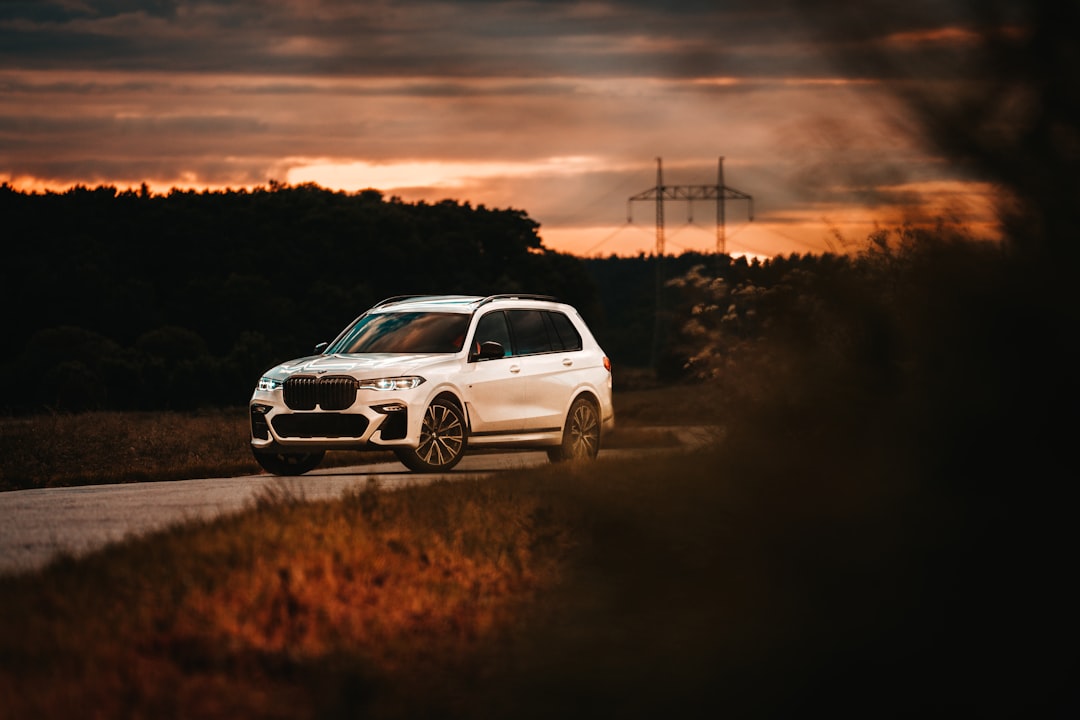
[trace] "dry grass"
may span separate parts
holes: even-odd
[[[59,562],[41,573],[0,580],[0,716],[16,718],[109,717],[306,718],[359,703],[376,715],[391,716],[403,707],[461,702],[456,687],[442,685],[448,672],[460,682],[490,668],[482,663],[483,648],[512,626],[516,612],[539,590],[557,582],[573,539],[542,497],[495,484],[465,481],[391,493],[361,488],[332,503],[305,503],[283,491],[266,495],[253,509],[237,517],[180,527],[103,551],[78,562]]]
[[[248,421],[245,408],[189,413],[92,412],[77,414],[47,414],[18,418],[0,418],[0,490],[232,476],[262,472],[250,454]],[[620,426],[604,439],[607,447],[673,447],[680,441],[671,431],[650,426],[684,424],[698,412],[692,405],[697,397],[687,388],[673,388],[664,403],[657,403],[664,391],[658,389],[630,391],[617,396],[617,416]],[[364,452],[332,452],[325,458],[324,467],[391,461],[394,454],[384,451]],[[660,407],[660,411],[650,413],[649,407]]]
[[[3,418],[0,422],[0,488],[11,489],[175,479],[252,473],[259,471],[246,446],[247,436],[246,419],[242,410],[195,413],[144,413],[98,412],[79,414],[46,414],[23,418]]]
[[[361,488],[332,503],[308,503],[281,484],[239,517],[191,524],[113,546],[80,560],[62,559],[42,571],[0,579],[0,706],[15,717],[56,718],[89,714],[101,717],[313,717],[361,714],[374,718],[425,715],[477,717],[486,712],[481,688],[511,667],[531,661],[520,652],[534,644],[528,620],[549,612],[577,556],[589,545],[593,503],[566,488],[606,479],[649,476],[658,470],[636,464],[593,473],[566,464],[516,478],[443,484],[391,493]],[[246,419],[242,410],[204,413],[92,413],[3,420],[3,478],[7,487],[63,485],[258,472],[248,453]],[[611,447],[677,447],[679,435],[632,420],[606,439]],[[630,391],[619,399],[624,410],[642,402]],[[355,462],[365,455],[343,452],[337,462]],[[487,695],[493,709],[510,697]],[[624,497],[634,505],[638,491]]]

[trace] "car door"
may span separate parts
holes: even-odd
[[[512,341],[504,311],[493,311],[479,317],[470,345],[471,349],[464,385],[465,400],[468,405],[472,435],[515,432],[524,428],[525,383],[519,358],[512,356]],[[483,359],[477,358],[475,352],[481,343],[490,341],[498,342],[505,348],[503,357]]]
[[[575,386],[574,369],[575,358],[572,350],[566,350],[549,312],[541,310],[507,310],[507,314],[513,334],[515,351],[522,367],[520,372],[525,382],[525,400],[523,408],[523,422],[528,430],[539,432],[557,431],[561,428],[568,403]]]

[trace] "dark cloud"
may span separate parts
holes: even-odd
[[[105,69],[133,71],[214,72],[275,75],[490,77],[633,76],[697,77],[724,74],[741,77],[816,76],[824,72],[817,49],[850,71],[855,67],[869,76],[888,71],[868,51],[897,36],[944,28],[980,28],[993,19],[1001,23],[1024,20],[1019,2],[994,2],[997,13],[965,11],[966,3],[914,0],[901,6],[876,0],[855,4],[833,0],[732,0],[665,2],[618,0],[591,3],[452,0],[398,0],[394,2],[342,2],[337,0],[267,3],[184,0],[145,2],[44,0],[0,3],[0,67]],[[922,44],[917,48],[927,67],[946,73],[957,63],[955,48]],[[903,42],[892,49],[903,54]]]
[[[46,2],[0,4],[0,64],[7,67],[239,72],[278,75],[317,73],[346,76],[421,75],[454,77],[664,75],[683,77],[725,72],[735,74],[792,71],[776,65],[776,55],[756,49],[774,45],[797,28],[786,15],[749,3],[688,3],[416,2],[368,3],[327,1],[298,3],[190,2]]]

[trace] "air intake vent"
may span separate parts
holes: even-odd
[[[362,415],[334,413],[312,413],[310,414],[281,414],[272,418],[271,422],[276,433],[283,438],[361,438],[369,424],[367,418]]]

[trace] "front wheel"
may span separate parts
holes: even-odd
[[[460,461],[467,447],[466,421],[463,412],[457,404],[447,399],[435,399],[428,408],[424,415],[418,448],[404,447],[394,449],[398,459],[411,470],[418,472],[437,472],[448,471]]]
[[[324,451],[305,453],[267,452],[253,449],[254,458],[263,469],[274,475],[289,476],[301,475],[316,468],[322,461],[325,455]]]
[[[568,413],[563,432],[562,445],[548,450],[549,459],[553,462],[559,462],[571,460],[592,460],[598,455],[600,440],[600,421],[598,409],[594,403],[584,398],[578,398],[573,403]]]

